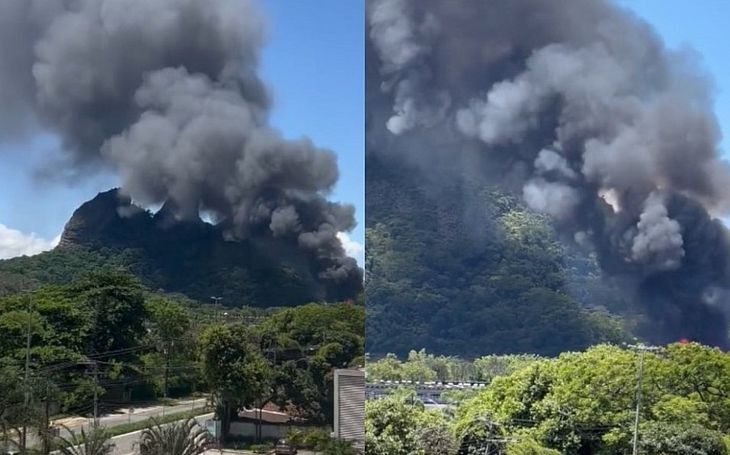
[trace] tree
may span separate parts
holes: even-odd
[[[7,366],[0,368],[0,422],[5,430],[22,424],[23,416],[26,411],[24,404],[24,391],[22,377],[19,370],[14,367]]]
[[[295,406],[300,413],[315,421],[332,423],[333,414],[333,369],[349,367],[364,356],[364,307],[348,304],[323,305],[319,304],[310,304],[278,311],[260,326],[260,347],[274,367],[275,372],[269,399],[281,406]]]
[[[722,433],[708,429],[702,426],[692,425],[661,424],[652,422],[642,428],[642,437],[640,441],[641,449],[643,453],[670,455],[728,455],[728,449],[724,443]]]
[[[158,296],[154,296],[145,300],[145,308],[148,315],[150,335],[153,339],[163,342],[167,342],[180,339],[190,328],[190,317],[187,311],[180,305],[168,298]]]
[[[93,272],[71,285],[66,292],[69,297],[82,302],[91,316],[91,328],[86,339],[88,353],[94,353],[123,350],[137,346],[146,331],[143,324],[146,314],[141,284],[137,279],[124,273],[103,270],[98,272]]]
[[[139,447],[140,455],[197,455],[205,452],[208,433],[198,425],[197,421],[193,418],[180,422],[176,422],[168,424],[162,424],[152,417],[152,424],[142,431],[139,443]]]
[[[195,376],[197,372],[193,369],[172,369],[172,365],[179,365],[189,366],[195,362],[196,348],[193,336],[185,337],[190,331],[191,326],[190,317],[186,309],[169,298],[158,296],[154,296],[146,300],[145,305],[148,316],[148,343],[156,346],[156,350],[141,356],[146,370],[153,373],[153,384],[157,393],[167,397],[171,388],[188,392],[196,386]],[[171,371],[177,372],[171,376]]]
[[[623,453],[630,450],[633,435],[631,430],[635,415],[638,359],[635,352],[614,346],[599,345],[582,352],[563,353],[559,358],[535,361],[507,376],[496,377],[487,387],[462,403],[457,412],[454,428],[458,435],[468,431],[471,423],[483,417],[500,425],[508,435],[518,435],[566,455]],[[701,454],[723,454],[722,436],[727,426],[727,392],[730,388],[727,377],[730,365],[730,356],[716,349],[690,343],[670,345],[664,354],[646,352],[642,385],[641,422],[639,442],[645,453],[668,455]]]
[[[366,440],[365,445],[366,455],[433,455],[445,453],[455,447],[455,441],[448,431],[443,415],[436,411],[426,410],[423,404],[416,396],[414,392],[403,389],[381,399],[366,402],[365,433]]]
[[[245,326],[239,324],[230,326],[216,325],[208,327],[201,335],[200,339],[203,361],[203,373],[217,401],[216,412],[222,423],[222,434],[224,438],[229,434],[231,418],[240,408],[253,405],[269,389],[272,373],[270,366],[259,350],[252,335]]]
[[[560,455],[560,452],[556,450],[547,448],[541,445],[532,439],[521,439],[523,440],[508,444],[506,451],[506,455]]]
[[[108,455],[112,454],[115,446],[110,440],[110,436],[107,430],[100,426],[93,425],[88,432],[82,427],[79,434],[73,431],[64,426],[63,428],[70,434],[70,437],[59,437],[58,451],[62,455]]]

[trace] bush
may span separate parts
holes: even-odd
[[[689,426],[669,425],[652,422],[646,425],[642,432],[640,444],[646,453],[660,453],[670,455],[727,455],[728,451],[722,433],[694,425]]]
[[[506,454],[509,455],[561,455],[557,450],[546,448],[535,441],[531,439],[526,439],[521,441],[510,444],[507,448]]]
[[[272,450],[273,450],[274,446],[273,444],[269,443],[266,443],[262,444],[254,444],[250,446],[250,450],[254,452],[255,453],[259,453],[263,454],[267,453]]]
[[[320,451],[325,450],[332,439],[329,432],[327,430],[319,428],[310,428],[312,429],[302,430],[295,429],[289,432],[287,439],[298,448]]]

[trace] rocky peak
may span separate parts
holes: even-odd
[[[122,224],[128,224],[132,220],[138,219],[147,212],[133,204],[130,198],[116,188],[98,194],[92,199],[84,203],[74,211],[73,215],[66,224],[58,248],[66,248],[102,240],[107,232]]]

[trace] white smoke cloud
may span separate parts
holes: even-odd
[[[554,151],[547,149],[542,149],[539,153],[534,163],[536,170],[542,174],[554,172],[568,179],[575,179],[576,175],[575,170],[571,169],[564,157]]]
[[[631,250],[633,259],[639,262],[648,263],[654,270],[675,270],[681,266],[681,261],[685,254],[683,246],[682,229],[679,223],[668,216],[668,211],[662,197],[657,193],[652,193],[644,203],[644,209],[637,224],[638,233],[634,238]]]
[[[574,187],[557,182],[548,182],[541,178],[537,178],[527,182],[523,188],[523,198],[530,208],[539,212],[544,213],[559,219],[570,217],[580,200],[579,195]]]
[[[51,249],[55,247],[60,240],[60,234],[52,239],[48,240],[42,238],[34,233],[26,234],[18,230],[12,229],[0,223],[0,259],[6,259],[21,256],[32,256]]]
[[[347,255],[347,256],[355,258],[360,266],[362,266],[364,262],[364,245],[357,241],[352,239],[346,232],[338,232],[337,237],[340,241]]]

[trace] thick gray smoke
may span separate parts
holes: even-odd
[[[565,238],[594,245],[605,273],[633,281],[632,296],[645,305],[654,325],[649,337],[661,342],[687,338],[728,347],[725,292],[730,289],[729,248],[726,230],[715,217],[728,212],[730,172],[718,152],[719,130],[712,108],[711,88],[689,51],[669,51],[646,23],[606,0],[566,0],[551,2],[540,0],[370,0],[368,4],[367,81],[368,153],[404,160],[423,170],[444,174],[452,165],[455,177],[479,172],[521,195],[528,206],[552,216]]]
[[[231,238],[243,238],[264,225],[276,237],[286,237],[319,257],[322,278],[340,280],[360,276],[355,260],[346,257],[336,233],[354,228],[353,207],[327,202],[326,196],[338,179],[337,159],[331,151],[319,148],[306,139],[286,140],[269,125],[269,94],[257,71],[264,26],[250,0],[6,0],[0,3],[0,134],[19,135],[31,128],[51,129],[62,138],[66,165],[79,172],[90,172],[99,167],[110,166],[121,176],[124,192],[146,206],[168,203],[178,219],[197,219],[202,212],[227,225]]]

